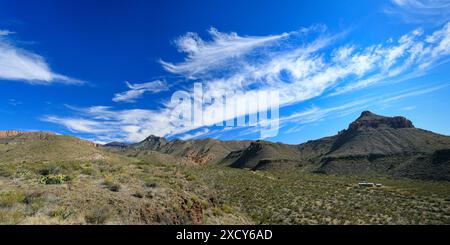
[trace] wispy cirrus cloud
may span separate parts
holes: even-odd
[[[163,81],[159,80],[155,80],[155,81],[144,83],[135,84],[131,84],[127,81],[126,84],[129,89],[129,90],[124,92],[118,93],[115,94],[112,100],[115,102],[127,102],[131,103],[136,102],[136,100],[142,97],[144,93],[158,93],[162,91],[167,91],[169,88],[167,83]]]
[[[54,83],[77,84],[82,84],[82,81],[63,75],[53,72],[43,57],[30,51],[15,46],[13,42],[7,38],[8,36],[15,33],[8,30],[0,30],[0,79],[5,80],[20,81],[32,84],[49,84]]]
[[[14,32],[8,30],[4,30],[0,29],[0,37],[5,36],[12,34],[14,34]]]
[[[414,30],[402,36],[395,41],[389,41],[365,47],[359,47],[355,45],[345,45],[331,49],[329,48],[340,35],[328,35],[324,34],[309,42],[303,43],[297,39],[295,35],[287,37],[284,42],[279,41],[270,48],[265,46],[264,52],[248,52],[237,60],[232,62],[224,61],[220,67],[217,63],[207,67],[200,66],[195,69],[199,75],[198,79],[204,83],[206,95],[224,94],[228,91],[237,91],[236,97],[253,97],[262,91],[275,90],[280,91],[280,105],[284,106],[301,102],[325,94],[336,95],[368,87],[381,82],[388,82],[393,79],[403,79],[422,74],[435,65],[447,61],[450,48],[450,22],[441,28],[427,35],[420,29]],[[228,71],[225,75],[224,70]]]
[[[204,128],[196,132],[184,134],[179,137],[180,139],[185,140],[195,139],[195,138],[206,135],[210,133],[210,129],[206,128]]]
[[[323,96],[334,96],[365,88],[381,83],[387,83],[410,78],[427,72],[430,68],[448,61],[450,50],[450,22],[431,32],[420,29],[412,30],[397,39],[365,46],[354,44],[342,44],[343,33],[331,34],[324,28],[315,28],[284,34],[261,37],[241,37],[234,33],[221,33],[214,29],[210,31],[213,37],[211,41],[204,41],[198,34],[188,33],[176,42],[178,49],[186,53],[186,59],[180,63],[172,63],[162,62],[163,67],[169,72],[183,76],[187,81],[193,78],[202,83],[205,102],[201,102],[203,106],[203,123],[196,125],[175,125],[170,123],[174,117],[172,112],[181,109],[170,103],[165,103],[162,108],[154,110],[116,110],[110,107],[91,107],[78,111],[77,117],[47,117],[52,121],[83,133],[92,133],[104,139],[108,135],[101,130],[109,130],[119,136],[115,140],[132,141],[139,141],[150,135],[167,136],[183,134],[194,134],[192,131],[231,119],[229,114],[216,113],[224,110],[221,104],[209,102],[229,92],[233,92],[229,100],[236,102],[233,106],[237,108],[249,100],[253,102],[268,91],[279,91],[279,106],[285,107]],[[366,105],[367,101],[359,101],[332,108],[325,109],[317,108],[279,119],[281,123],[295,122],[304,123],[313,122],[333,113],[337,112],[357,110]],[[248,107],[231,116],[239,116],[257,113],[270,107],[270,102],[264,109],[256,103],[247,103]],[[66,124],[75,119],[89,120],[79,122],[82,126],[87,124],[92,127],[75,127]],[[125,93],[121,96],[133,99],[142,95],[140,92]],[[135,90],[139,91],[140,87],[129,86],[131,91]]]
[[[41,119],[45,121],[63,125],[64,126],[73,132],[88,132],[92,134],[98,134],[111,132],[111,131],[107,129],[107,125],[104,124],[104,122],[79,118],[63,118],[55,116],[47,116]]]
[[[255,36],[240,36],[236,33],[223,33],[214,28],[210,28],[208,31],[212,39],[211,41],[205,41],[196,33],[190,32],[176,39],[175,44],[180,52],[185,53],[187,56],[183,62],[175,64],[161,60],[160,62],[166,70],[172,73],[181,74],[190,78],[194,78],[200,75],[205,75],[205,72],[214,68],[223,68],[224,63],[228,63],[231,59],[238,58],[246,54],[254,49],[271,43],[286,37],[290,34],[286,33],[275,35],[263,36],[259,37]]]
[[[400,19],[408,23],[428,23],[441,24],[446,22],[450,20],[449,14],[450,10],[450,0],[391,0],[390,6],[385,7],[384,12],[387,14]]]

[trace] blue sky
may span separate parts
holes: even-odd
[[[253,100],[253,95],[268,91],[280,91],[279,129],[277,135],[265,139],[290,143],[298,143],[334,134],[344,128],[364,110],[390,116],[401,115],[408,117],[418,127],[449,135],[450,57],[450,0],[322,1],[109,1],[0,1],[0,104],[0,130],[43,130],[72,135],[99,142],[120,141],[133,142],[141,140],[150,134],[183,139],[209,137],[224,139],[261,139],[259,127],[224,127],[214,125],[228,118],[205,114],[201,125],[182,126],[171,123],[171,113],[178,108],[169,100],[175,91],[192,92],[195,83],[202,83],[205,94],[219,94],[229,91],[237,91],[236,98]],[[218,110],[209,104],[205,108],[210,111]],[[258,108],[251,108],[251,112],[258,112]]]

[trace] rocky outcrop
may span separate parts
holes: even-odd
[[[361,128],[368,127],[373,128],[388,127],[396,129],[401,128],[414,128],[412,122],[404,117],[399,116],[393,117],[386,117],[377,115],[369,111],[364,111],[359,118],[350,124],[348,130],[357,130]]]
[[[0,137],[11,137],[21,135],[44,135],[42,134],[49,135],[56,135],[56,134],[51,132],[37,131],[27,132],[12,130],[8,130],[4,131],[0,131]]]

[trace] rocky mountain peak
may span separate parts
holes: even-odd
[[[151,142],[155,142],[166,143],[169,141],[163,137],[159,137],[154,135],[151,135],[147,137],[144,141]]]
[[[414,127],[411,121],[404,117],[399,116],[391,117],[380,116],[369,111],[363,111],[358,119],[357,119],[349,125],[349,130],[356,130],[364,128],[371,128],[388,127],[396,129],[401,128],[414,128]]]

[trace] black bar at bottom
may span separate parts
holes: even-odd
[[[9,242],[25,241],[34,243],[42,241],[59,241],[93,243],[113,242],[128,243],[136,242],[152,244],[156,242],[193,242],[197,244],[222,243],[246,243],[250,242],[271,243],[282,241],[316,242],[353,242],[357,243],[364,242],[410,242],[418,242],[423,241],[428,243],[435,242],[447,244],[450,240],[450,226],[283,226],[274,226],[267,226],[0,226],[0,239],[2,243]]]

